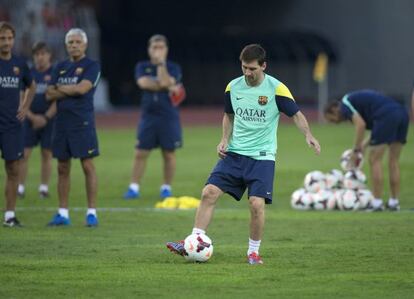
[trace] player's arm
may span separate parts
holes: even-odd
[[[93,87],[93,83],[89,80],[83,79],[82,81],[77,84],[65,85],[57,85],[56,89],[62,93],[67,96],[75,97],[84,95],[85,94],[90,91]]]
[[[225,111],[222,122],[222,137],[220,142],[217,147],[217,152],[220,158],[224,158],[226,155],[227,150],[230,139],[232,135],[233,130],[234,118],[234,112],[231,101],[230,88],[231,88],[230,84],[228,84],[225,90]]]
[[[321,149],[318,141],[312,134],[308,123],[305,117],[297,105],[291,93],[284,83],[280,83],[277,87],[275,92],[276,102],[279,111],[284,113],[289,117],[293,118],[295,124],[304,135],[308,146],[313,148],[316,153],[319,154]]]
[[[18,110],[17,117],[20,121],[24,120],[28,112],[35,94],[36,90],[36,84],[34,80],[32,80],[30,85],[25,89],[21,98],[20,103]]]
[[[142,76],[136,80],[136,82],[139,88],[145,90],[155,92],[162,91],[163,89],[157,80],[156,80],[149,76]]]
[[[167,89],[176,84],[176,81],[174,77],[169,74],[165,61],[164,63],[158,64],[157,67],[157,80],[159,84],[162,89]]]
[[[355,112],[352,116],[352,121],[354,125],[355,129],[354,152],[355,151],[361,151],[363,150],[364,142],[364,138],[365,134],[366,124],[362,117],[361,117],[359,113]]]
[[[320,154],[321,149],[320,145],[318,141],[312,134],[308,123],[306,118],[301,111],[298,111],[293,117],[294,122],[295,124],[304,135],[307,143],[309,147],[313,148],[316,154]]]
[[[50,85],[49,87],[48,85],[45,96],[47,101],[54,101],[63,98],[67,96],[62,92],[57,89],[57,86],[53,85]]]

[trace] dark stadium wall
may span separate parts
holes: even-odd
[[[123,105],[139,103],[139,92],[133,79],[133,71],[136,61],[146,59],[146,41],[151,34],[164,33],[170,38],[170,57],[176,60],[183,66],[184,80],[188,90],[189,100],[186,104],[221,104],[223,88],[230,79],[241,74],[238,59],[238,55],[242,45],[251,42],[262,42],[269,51],[269,72],[284,81],[292,90],[295,96],[302,102],[314,102],[317,89],[312,79],[312,66],[318,51],[327,50],[332,60],[329,76],[330,96],[336,96],[357,88],[374,88],[406,99],[411,91],[413,78],[414,46],[411,31],[414,26],[414,2],[409,0],[388,1],[384,0],[346,1],[336,0],[330,1],[320,0],[260,1],[252,5],[250,1],[239,0],[206,2],[201,6],[193,1],[159,1],[155,2],[102,0],[99,4],[98,18],[101,26],[101,37],[103,70],[111,84],[111,97],[114,104]]]

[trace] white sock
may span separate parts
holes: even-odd
[[[160,190],[167,190],[171,191],[171,185],[166,184],[162,184],[164,185],[161,185]]]
[[[23,184],[19,184],[18,187],[18,193],[24,193],[25,191],[25,186]]]
[[[253,240],[249,238],[249,246],[248,250],[247,255],[249,255],[254,252],[258,254],[259,254],[259,250],[261,242],[261,240],[255,241],[257,240]]]
[[[135,192],[139,192],[139,184],[135,183],[130,183],[129,188]]]
[[[5,221],[9,221],[8,220],[15,217],[15,212],[13,211],[5,211],[5,217],[4,215]]]
[[[38,191],[41,192],[48,192],[48,185],[46,184],[40,184],[39,187]]]
[[[86,215],[92,214],[93,215],[96,217],[97,217],[97,213],[95,208],[88,208],[87,210],[87,214]]]
[[[399,204],[399,200],[395,198],[389,198],[388,205],[391,206],[397,206]]]
[[[59,208],[58,210],[58,214],[63,217],[68,218],[69,218],[69,210],[65,208]]]
[[[200,234],[205,235],[205,231],[201,229],[197,228],[194,227],[192,231],[192,234]]]
[[[383,205],[383,200],[379,198],[374,198],[372,202],[373,207],[376,208],[381,207],[379,206]]]

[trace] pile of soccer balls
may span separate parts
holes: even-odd
[[[340,170],[334,169],[327,173],[319,171],[312,171],[305,176],[304,183],[304,187],[294,191],[291,197],[291,207],[298,210],[343,210],[348,211],[363,210],[369,207],[370,203],[373,198],[372,192],[366,188],[366,176],[361,170],[363,162],[363,155],[359,153],[356,161],[351,161],[352,150],[347,150],[342,154],[340,163],[344,173]]]

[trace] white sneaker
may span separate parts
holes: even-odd
[[[396,202],[395,199],[392,203],[390,200],[387,203],[386,208],[391,211],[399,211],[400,209],[400,205],[398,199]]]

